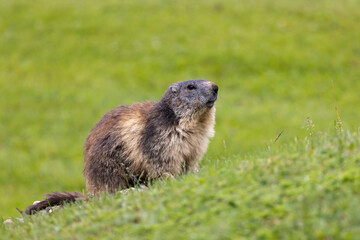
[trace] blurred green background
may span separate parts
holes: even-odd
[[[307,135],[302,127],[307,116],[313,120],[316,131],[332,131],[336,114],[334,108],[336,103],[346,130],[356,130],[359,126],[360,104],[360,59],[360,2],[355,0],[335,1],[284,0],[238,1],[201,0],[197,1],[124,1],[112,0],[44,1],[0,0],[0,161],[1,165],[0,184],[0,217],[18,216],[15,207],[23,209],[34,201],[42,198],[45,193],[56,191],[81,191],[85,188],[82,176],[83,161],[82,150],[86,138],[91,129],[104,113],[118,105],[148,100],[158,101],[170,83],[191,79],[205,78],[218,84],[220,88],[216,119],[216,136],[211,142],[204,164],[235,154],[241,155],[266,149],[281,131],[286,130],[273,147],[277,147],[297,137]]]

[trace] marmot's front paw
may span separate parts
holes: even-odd
[[[162,178],[166,180],[170,179],[174,179],[175,177],[170,173],[166,172],[162,174]]]

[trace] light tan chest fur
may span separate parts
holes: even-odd
[[[141,150],[141,137],[140,132],[145,128],[145,122],[139,113],[135,112],[131,113],[132,116],[127,116],[126,118],[119,121],[118,133],[123,144],[125,153],[128,157],[126,160],[130,166],[130,170],[138,174],[146,173],[149,178],[156,178],[163,174],[169,173],[175,176],[180,174],[184,171],[195,170],[197,166],[207,149],[210,138],[214,136],[215,112],[215,108],[211,108],[201,119],[195,119],[191,121],[180,121],[179,125],[173,128],[168,129],[157,136],[160,143],[154,151],[162,149],[161,158],[165,160],[164,164],[154,166],[153,162],[148,159]]]

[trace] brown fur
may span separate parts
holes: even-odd
[[[136,103],[130,106],[120,106],[106,113],[92,130],[86,141],[84,149],[84,158],[85,162],[84,175],[87,190],[92,196],[106,191],[112,193],[119,189],[129,188],[138,184],[147,184],[151,181],[166,176],[177,176],[192,171],[197,171],[198,162],[206,151],[209,142],[208,138],[214,136],[215,110],[214,104],[216,100],[218,87],[212,82],[205,80],[192,80],[171,85],[159,102],[152,102]],[[33,205],[28,208],[27,212],[31,213],[33,209],[37,210],[42,208]],[[41,206],[46,203],[44,199]],[[65,200],[57,202],[61,204]]]

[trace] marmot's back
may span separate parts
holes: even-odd
[[[136,159],[141,159],[139,148],[140,136],[142,130],[145,124],[145,117],[154,104],[150,102],[134,104],[130,106],[120,106],[108,112],[96,125],[91,132],[86,141],[84,149],[84,156],[85,160],[84,175],[87,189],[90,193],[94,193],[106,191],[112,192],[119,188],[126,188],[137,184],[140,179],[136,179],[136,174],[131,174],[141,170],[142,168],[136,164]]]
[[[84,150],[85,162],[84,174],[87,190],[92,194],[107,191],[112,193],[117,189],[125,188],[139,184],[145,184],[150,180],[170,175],[174,176],[192,170],[196,170],[198,162],[206,151],[208,143],[208,138],[213,136],[214,117],[215,111],[214,104],[216,100],[218,87],[214,83],[204,80],[192,80],[171,85],[159,102],[153,102],[137,103],[130,106],[120,106],[105,114],[92,130],[86,141]]]

